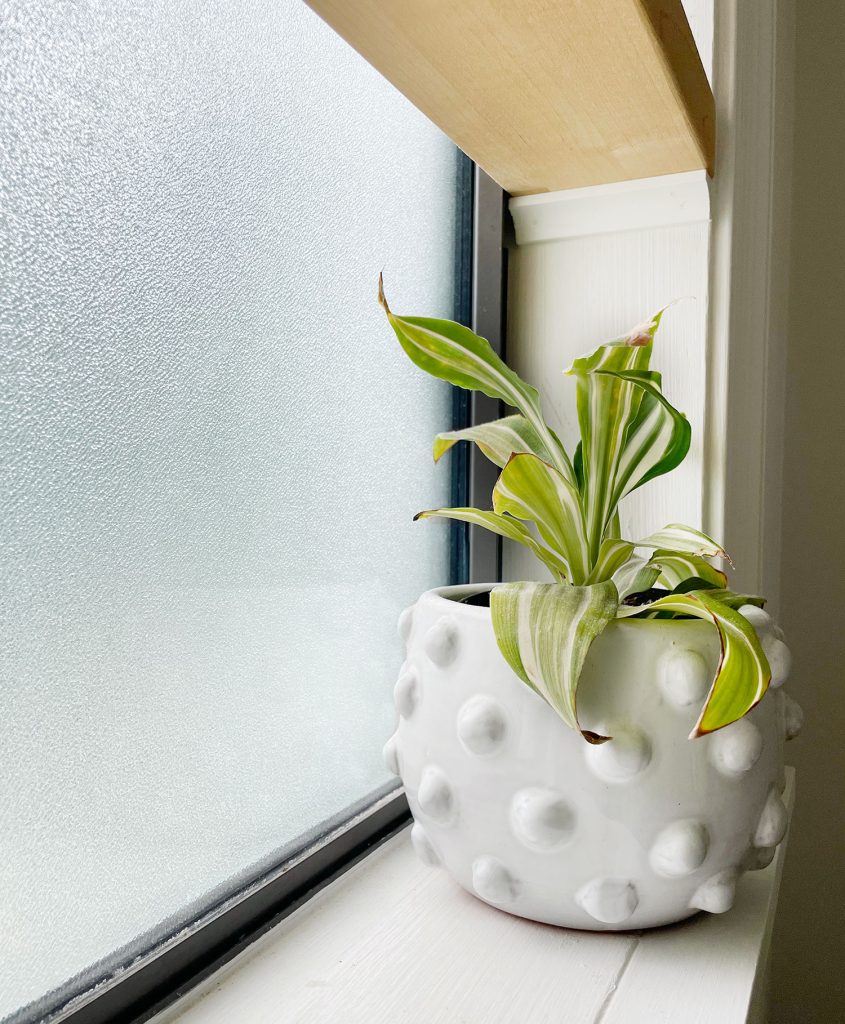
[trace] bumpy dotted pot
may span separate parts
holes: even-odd
[[[591,930],[641,929],[681,920],[700,909],[718,913],[730,908],[739,874],[768,865],[788,825],[783,799],[783,741],[800,730],[800,709],[779,689],[789,670],[789,652],[770,617],[756,608],[744,609],[759,632],[773,669],[773,684],[761,703],[743,720],[702,739],[688,740],[714,673],[719,650],[716,628],[699,620],[630,620],[614,622],[592,645],[579,685],[579,714],[584,727],[614,738],[594,747],[565,726],[553,710],[515,676],[498,651],[488,608],[459,603],[461,598],[490,587],[451,587],[428,592],[401,616],[399,627],[408,654],[394,691],[399,725],[385,747],[385,763],[403,780],[414,817],[412,840],[420,857],[429,865],[442,865],[466,890],[509,913],[552,924]]]

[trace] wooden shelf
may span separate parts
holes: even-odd
[[[308,0],[311,7],[512,195],[524,195],[705,168],[713,172],[715,120],[713,97],[680,0],[460,0]]]

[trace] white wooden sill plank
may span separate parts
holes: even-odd
[[[256,943],[211,980],[158,1018],[158,1024],[177,1020],[182,1024],[300,1024],[629,1024],[671,1022],[675,1024],[744,1024],[768,945],[785,843],[769,868],[742,878],[735,908],[722,918],[702,915],[680,925],[643,933],[586,933],[534,924],[493,909],[462,891],[446,874],[418,864],[405,829]],[[786,802],[791,806],[791,772]]]
[[[775,911],[787,842],[785,838],[769,868],[745,875],[739,883],[736,907],[725,915],[704,915],[683,924],[643,933],[601,1024],[629,1024],[641,1021],[657,1024],[715,1024],[764,1020],[765,977]],[[791,816],[794,800],[794,769],[788,769],[784,800]]]

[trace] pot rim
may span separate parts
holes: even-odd
[[[462,598],[489,591],[501,584],[491,582],[479,584],[459,584],[433,588],[421,594],[419,600],[428,600],[438,604],[442,603],[454,611],[456,607],[460,608],[461,614],[477,618],[491,618],[491,611],[489,607],[461,604]],[[701,629],[715,629],[715,623],[709,620],[695,618],[675,619],[640,619],[632,617],[615,618],[612,624],[624,627],[641,628],[645,626],[664,628],[668,626]]]

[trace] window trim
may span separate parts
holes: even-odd
[[[389,783],[287,847],[269,869],[206,911],[200,917],[129,964],[111,972],[81,992],[46,1009],[42,999],[15,1015],[16,1024],[107,1024],[114,1021],[137,1024],[150,1019],[226,963],[299,906],[407,824],[411,813],[401,784]],[[478,167],[462,157],[464,175],[471,177],[471,250],[456,261],[461,270],[470,255],[470,290],[458,289],[455,315],[485,337],[500,356],[505,355],[507,194]],[[501,579],[501,539],[482,531],[469,532],[464,523],[464,530],[453,534],[452,582],[494,582]],[[498,470],[474,448],[453,459],[453,494],[457,504],[487,504]],[[456,391],[455,426],[484,422],[502,415],[501,402],[480,394]]]
[[[507,205],[508,195],[481,168],[475,165],[473,190],[472,329],[486,339],[501,358],[506,358],[507,274],[506,228],[510,221]],[[469,547],[468,583],[499,582],[502,577],[502,537],[487,531],[474,530]],[[489,507],[491,493],[498,477],[499,469],[484,456],[475,444],[469,447],[469,505],[484,508]],[[477,391],[470,393],[470,423],[479,424],[500,418],[504,412],[502,402]]]

